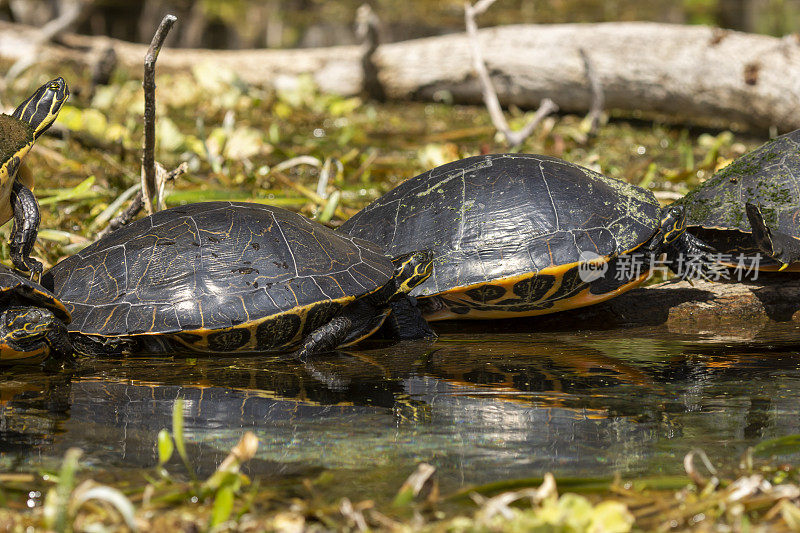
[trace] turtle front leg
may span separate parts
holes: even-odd
[[[713,276],[713,266],[716,261],[714,257],[715,250],[704,242],[686,231],[677,239],[663,248],[666,253],[666,265],[679,276],[685,279],[700,278],[706,280],[711,280]]]
[[[401,340],[413,340],[427,338],[436,338],[437,334],[432,329],[424,318],[413,297],[407,296],[399,299],[391,303],[392,312],[389,316],[388,321],[394,336]]]
[[[31,272],[31,277],[41,275],[43,268],[42,263],[30,257],[37,238],[40,219],[39,206],[31,190],[24,186],[20,181],[15,179],[11,193],[11,202],[14,214],[14,219],[10,245],[11,258],[14,265],[19,270]]]
[[[73,357],[75,352],[68,331],[67,326],[59,320],[54,318],[52,326],[46,337],[46,343],[51,347],[51,352],[65,359],[69,359]]]
[[[780,270],[785,270],[790,264],[800,260],[800,240],[778,230],[768,227],[764,218],[760,204],[746,202],[746,213],[752,229],[752,238],[759,250],[781,264]]]
[[[294,353],[294,357],[304,362],[314,355],[332,351],[345,341],[349,333],[355,328],[355,321],[345,314],[334,317],[332,320],[313,331],[304,340],[302,346]]]

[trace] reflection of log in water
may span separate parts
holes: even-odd
[[[552,98],[563,111],[586,112],[592,99],[579,49],[589,50],[609,109],[654,111],[692,120],[733,121],[764,129],[773,125],[784,131],[800,128],[800,115],[795,112],[800,101],[800,52],[796,41],[703,27],[647,23],[607,23],[603,24],[521,25],[482,29],[479,33],[480,46],[502,103],[534,108],[545,98]],[[359,94],[364,87],[363,50],[358,45],[325,48],[290,50],[173,50],[159,59],[159,68],[189,69],[206,60],[231,68],[247,82],[262,85],[293,85],[301,74],[310,74],[323,91],[348,95]],[[469,46],[465,33],[380,45],[370,57],[384,93],[392,99],[431,99],[447,93],[457,102],[481,103],[481,88],[472,71]],[[35,46],[38,30],[0,21],[0,55],[13,59],[25,56]],[[84,62],[97,38],[66,35],[61,40],[72,48],[49,46],[37,57]],[[121,64],[138,70],[146,47],[112,40]]]

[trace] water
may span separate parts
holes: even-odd
[[[246,429],[258,435],[262,446],[247,472],[275,481],[316,477],[327,471],[335,481],[327,490],[352,497],[390,497],[421,460],[435,465],[443,491],[510,478],[537,477],[548,471],[559,477],[634,476],[682,473],[681,457],[692,448],[703,448],[715,463],[732,466],[746,447],[765,439],[800,432],[797,406],[800,401],[800,333],[793,323],[772,324],[751,333],[744,330],[682,333],[662,327],[601,331],[539,333],[525,320],[445,326],[439,341],[382,346],[321,358],[307,366],[273,357],[170,359],[119,358],[85,362],[73,371],[54,376],[18,367],[0,373],[0,471],[55,467],[68,447],[82,447],[86,466],[100,470],[142,470],[156,465],[156,435],[161,428],[170,428],[173,402],[183,397],[186,434],[192,461],[204,475],[211,472]],[[177,461],[170,470],[181,472]]]

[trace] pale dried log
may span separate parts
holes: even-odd
[[[758,129],[773,126],[784,131],[800,128],[800,45],[794,37],[782,39],[705,27],[640,23],[623,23],[506,26],[479,30],[478,36],[483,55],[502,104],[534,109],[543,98],[552,98],[563,111],[585,113],[591,98],[579,49],[591,51],[592,64],[603,87],[606,109],[658,112],[693,121],[735,122]],[[237,72],[245,81],[261,85],[284,85],[293,83],[302,74],[310,74],[323,91],[349,95],[359,94],[363,88],[362,48],[356,45],[316,49],[220,51],[179,49],[158,62],[163,69],[188,69],[202,61],[214,61]],[[456,102],[481,103],[481,87],[473,72],[468,39],[464,33],[381,45],[371,56],[388,99],[431,99],[447,90]],[[36,29],[0,22],[0,55],[14,59],[24,54],[33,44]],[[114,43],[122,65],[136,68],[146,47],[118,41]],[[45,55],[56,60],[84,61],[82,53],[48,44]],[[71,46],[89,50],[94,38],[66,35],[60,40]]]
[[[63,10],[59,16],[43,25],[38,31],[34,44],[29,49],[27,54],[18,58],[5,74],[5,81],[13,80],[28,68],[35,63],[40,48],[57,37],[62,33],[71,29],[78,24],[90,10],[92,2],[88,0],[71,0],[63,3]]]

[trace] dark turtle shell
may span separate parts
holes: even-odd
[[[685,207],[687,218],[687,231],[698,237],[722,254],[736,255],[741,253],[746,255],[758,253],[746,211],[746,203],[758,205],[767,225],[795,238],[800,238],[800,129],[778,137],[735,160],[677,202]],[[776,264],[765,257],[760,264],[768,266]]]
[[[338,231],[375,242],[392,257],[418,249],[431,249],[434,254],[433,276],[410,293],[418,297],[449,294],[461,303],[447,302],[452,314],[425,313],[428,319],[451,318],[457,315],[481,318],[538,314],[594,303],[610,297],[633,285],[609,282],[609,275],[596,281],[587,295],[578,269],[591,256],[604,263],[647,242],[658,231],[660,207],[652,192],[555,158],[528,154],[499,154],[472,157],[446,164],[409,179],[353,216]]]
[[[170,334],[194,351],[264,351],[289,346],[332,318],[346,303],[384,287],[395,272],[392,262],[373,244],[339,234],[300,215],[268,205],[231,202],[207,202],[168,209],[129,224],[54,266],[43,278],[74,315],[70,331],[105,337]]]
[[[41,285],[25,277],[16,271],[0,265],[0,300],[3,304],[28,305],[50,309],[56,317],[66,323],[70,323],[71,317],[63,303],[59,301],[53,293]]]

